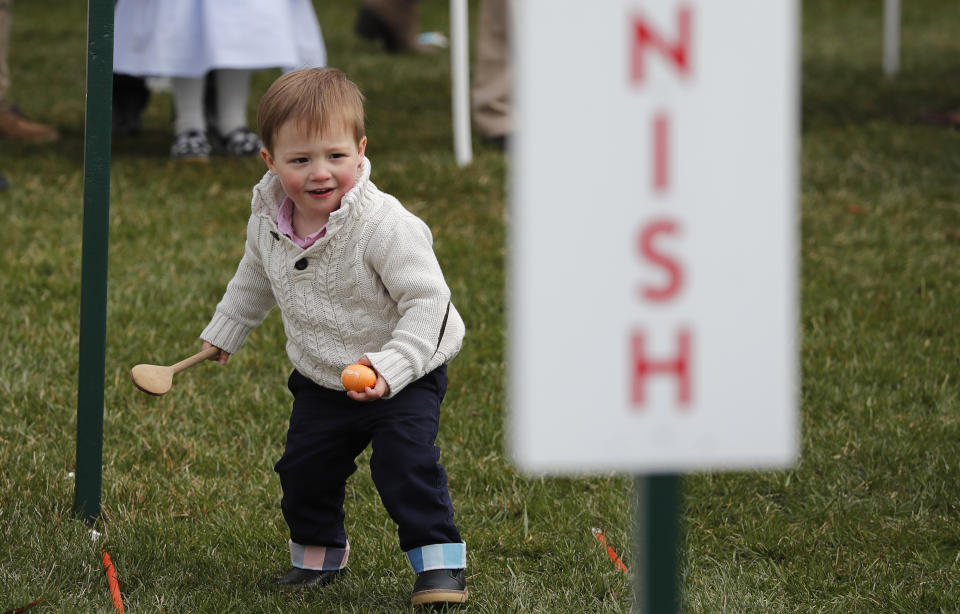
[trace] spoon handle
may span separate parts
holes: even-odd
[[[170,367],[174,373],[178,373],[196,364],[212,357],[219,352],[219,348],[212,346],[175,364]]]

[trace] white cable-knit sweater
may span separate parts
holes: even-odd
[[[230,353],[238,351],[253,328],[264,320],[274,305],[279,305],[287,340],[286,351],[296,369],[323,387],[344,390],[339,378],[342,369],[365,354],[390,387],[391,397],[413,381],[452,359],[459,352],[465,331],[461,317],[450,302],[450,292],[432,248],[432,235],[425,223],[404,208],[396,198],[379,190],[370,180],[370,162],[364,159],[356,185],[343,198],[340,208],[330,215],[325,235],[305,250],[280,233],[275,222],[284,194],[279,179],[268,172],[254,188],[245,251],[238,268],[201,338]]]

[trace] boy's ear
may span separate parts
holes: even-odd
[[[358,147],[358,156],[361,160],[364,156],[367,142],[367,138],[365,135],[361,140]]]
[[[265,147],[261,147],[260,155],[265,162],[268,167],[271,173],[275,175],[277,174],[274,167],[274,161],[270,153]]]

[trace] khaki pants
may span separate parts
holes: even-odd
[[[11,17],[10,12],[12,0],[0,0],[0,101],[4,100],[6,92],[9,86],[9,72],[7,60],[7,53],[9,40],[10,24]]]
[[[510,105],[510,91],[511,77],[508,39],[510,0],[481,0],[477,28],[476,55],[472,93],[473,120],[481,133],[487,137],[500,137],[509,134],[511,130]]]

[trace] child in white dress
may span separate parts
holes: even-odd
[[[115,10],[114,71],[120,74],[171,78],[175,118],[171,157],[190,160],[207,160],[212,150],[210,139],[231,155],[258,155],[262,143],[247,125],[247,102],[252,71],[269,68],[321,67],[326,65],[326,50],[314,9],[309,0],[117,0]],[[215,125],[207,125],[204,110],[204,77],[212,70],[217,94]]]

